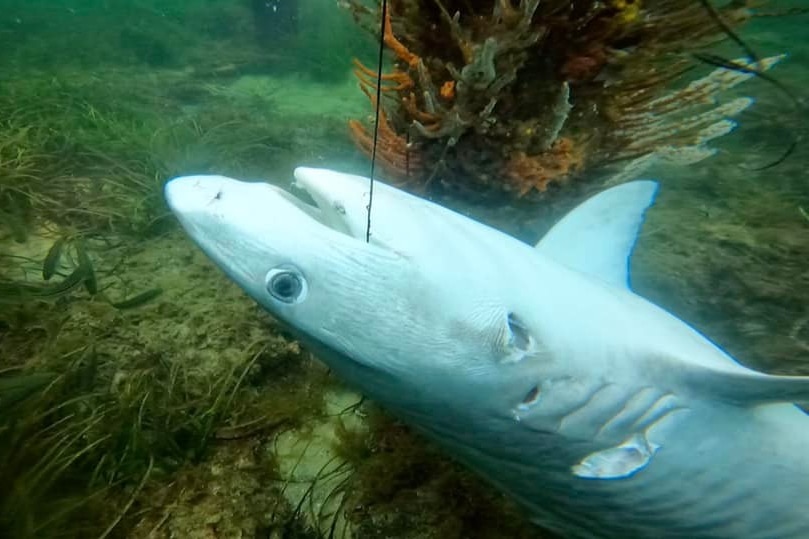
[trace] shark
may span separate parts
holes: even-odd
[[[370,179],[332,170],[301,167],[294,170],[294,189],[212,175],[184,176],[165,184],[166,201],[189,236],[225,274],[323,360],[333,372],[519,503],[537,525],[569,538],[808,538],[809,530],[809,418],[797,405],[809,397],[809,377],[768,375],[746,368],[686,322],[631,291],[628,263],[648,208],[653,205],[659,184],[641,179],[611,187],[584,201],[556,223],[536,245],[530,245],[447,208],[379,181],[374,182],[371,235],[367,235]]]

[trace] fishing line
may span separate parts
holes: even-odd
[[[775,78],[759,69],[740,64],[734,61],[715,55],[707,53],[696,53],[692,55],[698,60],[706,64],[711,65],[725,69],[753,75],[769,83],[786,96],[791,102],[795,110],[799,113],[805,110],[802,101],[795,96],[788,87]],[[791,139],[785,151],[774,160],[764,165],[756,167],[751,167],[740,165],[740,168],[753,171],[762,171],[773,167],[783,162],[793,154],[795,150],[802,141],[802,135],[796,132],[791,128],[787,126],[787,130]]]
[[[382,74],[384,55],[384,43],[385,29],[387,17],[387,0],[382,0],[381,24],[379,38],[378,64],[377,67],[377,81],[375,107],[375,116],[372,151],[370,169],[370,184],[368,204],[367,206],[366,243],[370,243],[371,225],[371,213],[373,200],[376,158],[378,139],[380,115],[382,84]]]
[[[711,53],[693,53],[692,56],[700,62],[725,69],[753,75],[771,84],[790,99],[796,110],[800,112],[804,109],[803,103],[782,83],[777,79],[764,72],[764,67],[759,56],[739,35],[735,33],[728,23],[724,21],[717,9],[707,0],[697,0],[714,22],[727,37],[742,49],[753,65],[742,65],[732,60]],[[771,168],[781,163],[791,156],[794,151],[802,141],[802,136],[792,129],[788,128],[791,140],[785,151],[776,159],[764,165],[757,167],[740,167],[748,170],[759,171]]]
[[[752,48],[733,31],[733,30],[723,19],[716,8],[707,0],[698,0],[703,8],[714,22],[727,37],[742,49],[747,56],[754,62],[756,66],[762,65],[759,57]]]

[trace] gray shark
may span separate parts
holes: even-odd
[[[809,378],[767,375],[744,367],[680,319],[633,293],[629,286],[628,261],[647,208],[654,202],[656,182],[635,181],[605,190],[570,212],[534,247],[473,220],[380,182],[375,183],[370,242],[365,242],[369,179],[322,169],[297,168],[294,177],[311,201],[269,184],[241,182],[218,175],[174,178],[165,188],[167,201],[189,235],[225,273],[315,352],[344,379],[523,505],[533,521],[568,538],[809,538],[809,418],[792,403],[808,400]]]

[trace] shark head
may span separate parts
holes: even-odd
[[[323,357],[332,368],[366,394],[387,406],[412,415],[429,415],[442,408],[453,418],[475,408],[502,415],[532,391],[532,384],[517,367],[521,358],[542,353],[535,340],[513,307],[497,256],[503,245],[487,252],[486,242],[503,244],[490,228],[379,182],[375,184],[370,242],[366,238],[369,185],[367,178],[318,169],[298,168],[295,172],[296,184],[314,203],[269,184],[244,182],[220,176],[191,176],[174,179],[165,188],[166,199],[188,234],[221,269],[256,301]],[[513,239],[514,248],[532,250]]]

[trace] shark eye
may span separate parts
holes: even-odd
[[[308,289],[306,281],[304,277],[298,270],[288,267],[279,267],[269,271],[266,277],[266,287],[268,291],[275,299],[284,303],[292,304],[299,303],[305,299]]]

